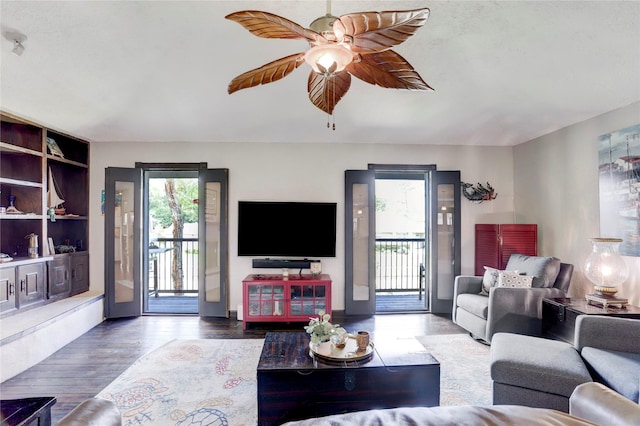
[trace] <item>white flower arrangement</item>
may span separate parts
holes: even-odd
[[[336,329],[340,327],[338,324],[332,324],[330,321],[330,315],[321,310],[319,313],[319,317],[311,317],[308,325],[304,327],[306,332],[310,334],[312,343],[318,343],[330,340],[331,335],[335,333]]]

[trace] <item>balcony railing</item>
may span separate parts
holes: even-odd
[[[184,238],[180,239],[166,238],[159,238],[153,242],[159,249],[150,251],[149,256],[149,292],[154,295],[165,294],[179,294],[198,293],[198,238]],[[182,255],[181,264],[181,268],[178,268],[178,273],[182,276],[175,280],[172,273],[174,263],[175,251],[181,251]]]
[[[425,271],[424,267],[425,257],[425,242],[423,238],[377,238],[375,244],[376,272],[376,293],[413,292],[424,291],[424,281]]]
[[[418,292],[424,291],[425,268],[425,249],[424,238],[377,238],[375,244],[376,274],[376,293]],[[152,295],[198,293],[198,238],[175,239],[171,238],[160,238],[153,242],[161,250],[157,253],[150,253],[149,278],[149,290]],[[182,250],[182,288],[176,288],[172,278],[172,268],[175,250]]]

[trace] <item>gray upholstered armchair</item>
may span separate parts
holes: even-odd
[[[551,257],[528,256],[513,254],[507,263],[506,271],[517,271],[517,278],[530,277],[531,288],[515,288],[507,286],[499,286],[495,283],[486,283],[491,273],[497,274],[496,270],[487,269],[485,276],[458,276],[455,278],[452,316],[453,322],[467,330],[475,338],[490,343],[493,335],[498,332],[509,332],[536,336],[541,334],[542,298],[566,297],[573,271],[573,265],[562,263],[559,259]]]

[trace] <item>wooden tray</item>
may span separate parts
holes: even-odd
[[[350,337],[346,341],[345,347],[341,349],[337,348],[330,342],[323,342],[319,344],[309,343],[310,351],[310,355],[318,358],[324,360],[336,362],[347,361],[357,361],[372,358],[374,345],[371,341],[365,351],[359,352],[357,350],[357,344],[355,338]]]

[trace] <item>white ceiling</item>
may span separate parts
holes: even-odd
[[[385,89],[354,79],[349,91],[335,109],[336,131],[326,129],[327,116],[308,101],[306,90],[309,67],[305,64],[283,80],[227,95],[227,85],[233,77],[276,59],[308,49],[304,41],[257,38],[236,23],[223,19],[228,13],[252,8],[278,14],[305,26],[326,12],[326,1],[0,1],[2,35],[0,108],[93,141],[294,142],[349,142],[481,145],[514,145],[640,100],[640,1],[332,1],[333,15],[374,10],[397,10],[430,7],[430,17],[417,34],[393,50],[405,57],[436,92],[415,92]],[[12,55],[7,33],[15,30],[27,36],[23,56]]]

